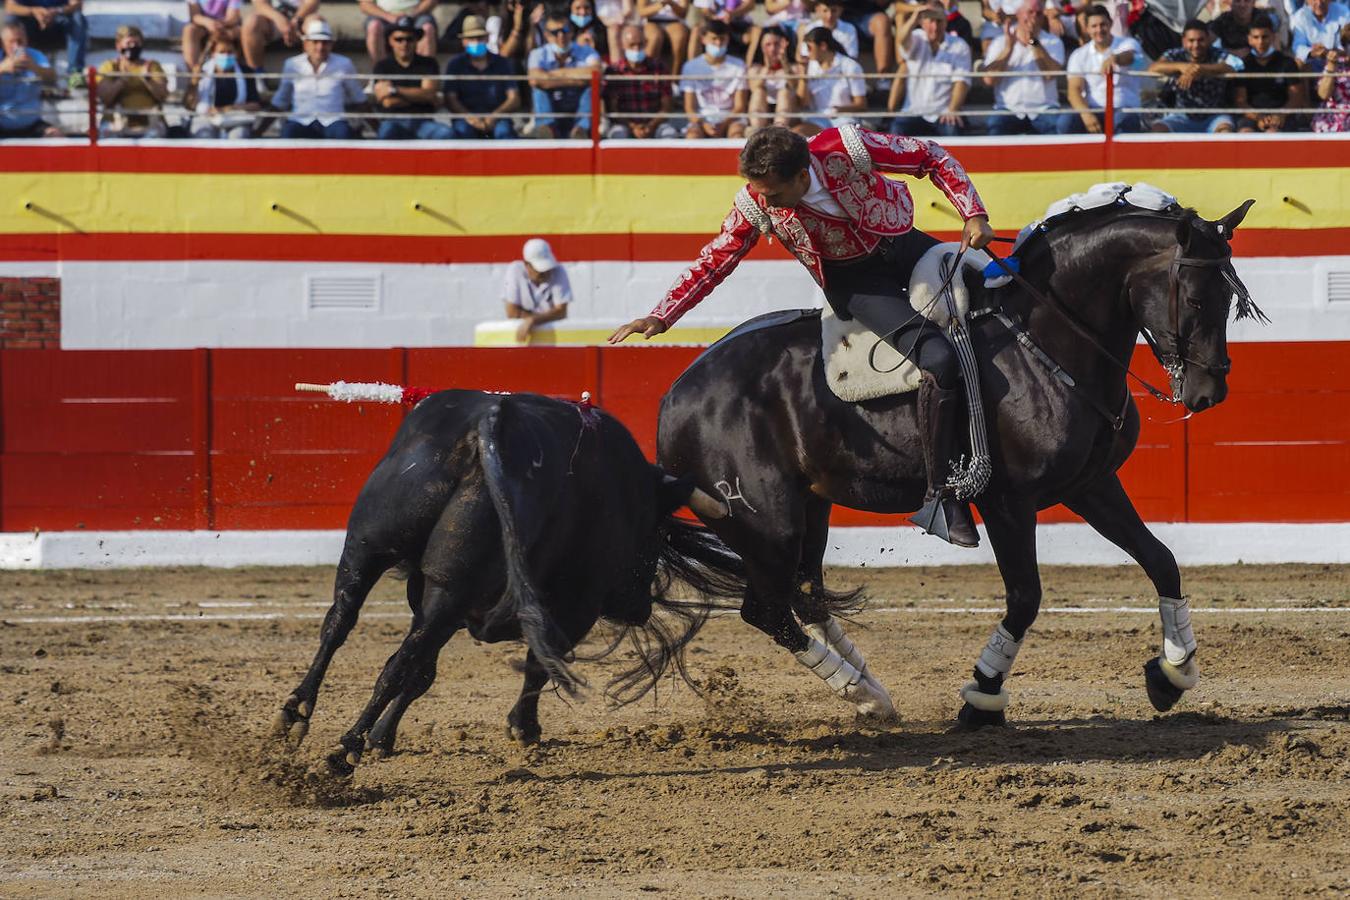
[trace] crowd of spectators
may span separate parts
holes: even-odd
[[[354,139],[365,133],[383,139],[589,138],[598,112],[609,138],[735,138],[769,124],[787,125],[806,135],[843,122],[920,136],[1101,133],[1108,104],[1116,132],[1343,131],[1350,127],[1350,7],[1338,0],[1216,0],[1211,20],[1192,19],[1175,33],[1141,0],[1073,7],[1065,0],[984,0],[978,26],[962,16],[957,0],[467,0],[442,32],[435,14],[440,0],[359,0],[366,56],[356,60],[334,50],[335,35],[317,0],[185,0],[181,104],[193,114],[176,131],[201,138],[240,138],[275,131],[285,138]],[[89,36],[82,0],[4,0],[6,19],[0,37],[0,137],[49,135],[54,129],[39,116],[43,91],[58,90],[56,70],[37,45],[65,47],[69,90],[81,90]],[[112,136],[164,136],[170,83],[160,63],[145,56],[145,37],[134,25],[117,30],[114,55],[97,66],[101,133]],[[291,56],[267,72],[266,55],[277,45]]]

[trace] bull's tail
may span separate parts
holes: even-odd
[[[522,545],[516,525],[518,512],[510,504],[509,483],[499,448],[499,410],[485,418],[478,430],[479,453],[486,484],[499,521],[507,579],[505,595],[487,617],[490,626],[514,618],[519,624],[524,640],[557,686],[569,694],[575,695],[585,683],[567,666],[572,657],[571,644],[544,607],[528,570],[526,548]]]
[[[652,593],[652,613],[643,624],[626,624],[621,628],[606,653],[627,642],[637,657],[635,664],[612,679],[605,693],[620,706],[637,700],[655,688],[666,672],[672,670],[697,692],[698,686],[690,677],[685,666],[684,653],[713,610],[738,609],[748,587],[744,562],[707,528],[669,515],[660,525],[661,538],[657,574]],[[735,604],[718,604],[718,599],[732,599]],[[671,597],[673,591],[685,595],[680,598]]]

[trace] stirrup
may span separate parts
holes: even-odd
[[[919,510],[907,520],[917,526],[926,533],[937,537],[956,546],[969,548],[978,547],[978,536],[975,543],[969,543],[954,541],[950,532],[950,524],[943,506],[944,495],[939,493],[935,495]]]

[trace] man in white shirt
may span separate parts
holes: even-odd
[[[525,243],[522,254],[523,259],[512,262],[507,269],[504,285],[504,301],[506,317],[521,320],[517,330],[517,342],[527,343],[532,330],[540,324],[566,319],[568,305],[573,298],[567,273],[558,262],[549,244],[544,239],[532,238]]]
[[[860,54],[860,44],[858,32],[855,26],[841,19],[843,7],[842,0],[815,0],[813,8],[814,18],[800,27],[798,33],[800,55],[803,60],[808,59],[808,50],[805,44],[805,35],[815,28],[823,26],[830,29],[837,42],[843,47],[845,54],[856,60]]]
[[[718,138],[739,138],[744,136],[747,101],[746,67],[742,60],[726,55],[730,37],[730,27],[718,20],[712,20],[703,27],[704,54],[684,64],[679,84],[689,125],[685,133],[687,139]]]
[[[1339,50],[1339,30],[1350,21],[1350,6],[1330,0],[1308,0],[1307,4],[1292,14],[1290,22],[1293,54],[1300,63],[1307,63],[1309,59],[1321,61],[1329,50]]]
[[[867,111],[867,85],[861,65],[855,60],[847,56],[827,28],[821,26],[807,33],[805,42],[810,53],[806,79],[797,83],[798,97],[803,109],[823,113],[799,123],[796,130],[809,137],[829,127],[836,127],[847,124],[858,124],[858,120],[850,114]]]
[[[1060,115],[1059,134],[1103,133],[1102,112],[1106,107],[1107,77],[1113,78],[1114,129],[1116,133],[1143,131],[1142,121],[1138,113],[1121,113],[1120,108],[1140,108],[1140,79],[1128,72],[1144,60],[1142,48],[1133,37],[1113,37],[1111,14],[1105,6],[1094,4],[1084,11],[1088,41],[1070,55],[1067,66],[1068,76],[1067,98],[1074,111]]]
[[[937,9],[927,7],[911,11],[897,26],[897,43],[906,65],[897,72],[891,87],[887,110],[900,113],[891,123],[890,134],[914,136],[956,136],[963,130],[960,112],[969,92],[970,76],[953,73],[967,73],[973,70],[971,49],[962,38],[946,33],[946,17]]]
[[[282,125],[281,138],[352,139],[357,137],[356,131],[344,117],[346,108],[364,106],[365,98],[354,65],[348,57],[332,53],[333,34],[327,22],[319,17],[312,17],[305,23],[303,35],[304,54],[286,59],[282,72],[282,83],[272,100],[273,107],[279,110],[290,110],[291,115]]]
[[[995,90],[994,110],[1005,114],[990,117],[989,130],[990,135],[1034,134],[1057,134],[1058,127],[1056,77],[1039,73],[1062,71],[1065,59],[1064,45],[1060,38],[1046,31],[1037,31],[1042,11],[1042,0],[1025,0],[1013,21],[1005,22],[1004,31],[991,42],[986,53],[984,69],[985,73],[1025,72],[1025,75],[986,77],[985,82]]]

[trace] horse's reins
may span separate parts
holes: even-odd
[[[923,319],[920,328],[933,322],[928,316],[929,311],[943,298],[961,269],[961,261],[969,247],[962,245],[954,258],[950,271],[929,303],[921,310],[917,310],[907,319],[884,334],[880,335],[869,351],[868,362],[871,369],[879,374],[890,374],[904,365],[904,359],[889,370],[882,370],[877,367],[875,357],[878,348],[889,341],[891,337],[908,326],[916,319]]]

